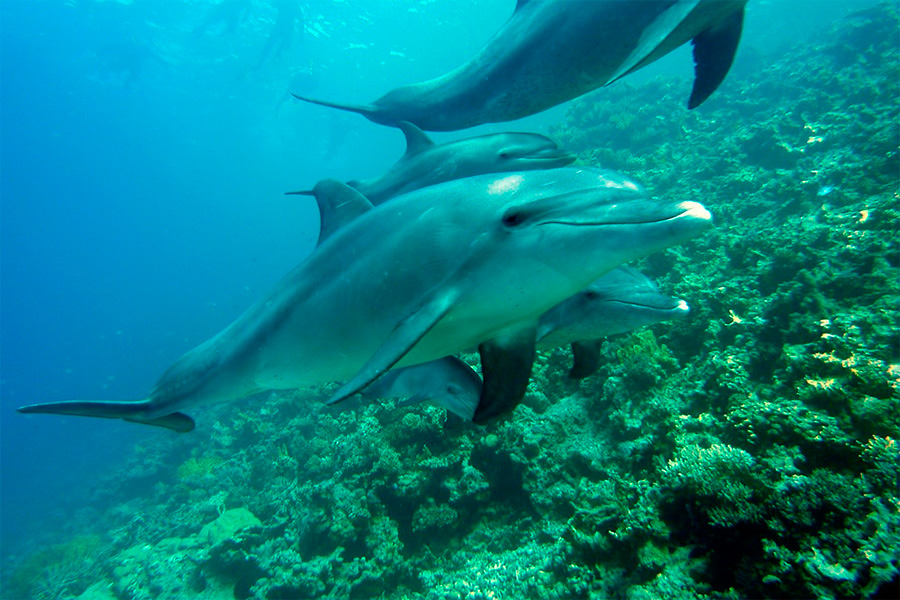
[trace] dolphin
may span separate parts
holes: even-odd
[[[334,381],[346,381],[328,400],[332,405],[365,388],[391,368],[419,364],[479,346],[486,389],[495,390],[496,406],[479,406],[479,417],[488,418],[518,401],[528,384],[539,315],[616,266],[694,237],[712,225],[710,213],[696,201],[653,201],[621,175],[597,169],[566,168],[474,176],[420,189],[354,216],[337,229],[271,291],[221,332],[187,353],[168,369],[145,398],[134,401],[76,401],[30,405],[17,409],[25,413],[51,413],[116,418],[188,432],[195,424],[184,411],[200,405],[240,399],[265,390],[293,389]],[[364,205],[369,202],[355,190],[337,181],[324,181],[316,185],[333,187],[338,205]]]
[[[592,375],[599,366],[601,338],[620,333],[625,333],[646,325],[686,316],[689,312],[689,306],[685,301],[662,294],[654,282],[631,266],[621,266],[602,276],[583,290],[552,308],[540,317],[537,333],[537,349],[546,350],[571,343],[574,362],[569,374],[570,378],[579,379]]]
[[[454,356],[450,356],[414,366],[393,369],[364,389],[361,394],[365,399],[388,398],[407,398],[402,404],[413,404],[429,400],[468,421],[473,420],[482,395],[482,380],[469,364]]]
[[[689,307],[685,301],[662,294],[655,283],[632,267],[621,266],[600,277],[586,288],[541,315],[537,329],[537,350],[549,350],[572,343],[574,362],[569,374],[571,378],[581,379],[594,373],[599,368],[601,337],[628,332],[643,326],[688,315]],[[455,357],[446,357],[436,361],[393,370],[363,391],[365,398],[405,397],[408,404],[429,400],[466,420],[473,420],[482,400],[481,380],[468,364]]]
[[[582,378],[593,373],[599,366],[601,342],[599,338],[633,329],[639,326],[687,314],[687,303],[660,294],[653,282],[630,267],[620,267],[605,275],[577,294],[541,315],[537,330],[538,349],[545,350],[571,342],[574,361],[569,377]],[[496,407],[513,407],[518,393],[524,394],[524,387],[532,365],[526,353],[516,357],[518,364],[498,363],[484,369],[488,373],[504,370],[515,371],[510,378],[491,378],[490,385],[473,387],[461,373],[469,366],[450,357],[400,370],[412,371],[411,375],[395,376],[378,386],[378,393],[363,393],[367,397],[403,397],[413,388],[413,382],[434,381],[417,396],[417,401],[425,397],[467,420],[484,420],[501,415],[506,411]],[[371,206],[360,196],[357,201],[335,193],[335,187],[324,183],[311,192],[317,201],[320,217],[319,244]],[[624,176],[607,171],[608,185],[628,188],[639,195],[648,193],[643,187]],[[510,352],[492,353],[489,348],[479,347],[482,363],[513,356]],[[443,386],[453,371],[454,385]],[[488,408],[492,409],[489,417],[484,416]]]
[[[382,177],[361,181],[351,181],[347,184],[358,190],[373,204],[380,204],[391,198],[413,190],[447,181],[481,174],[552,168],[568,165],[576,159],[574,155],[558,148],[555,142],[540,134],[511,132],[482,135],[437,145],[420,129],[411,123],[401,122],[397,125],[406,138],[407,148],[405,154]],[[287,193],[311,195],[311,191]]]
[[[434,79],[394,89],[368,105],[341,104],[294,94],[300,100],[358,113],[379,124],[394,125],[406,120],[425,130],[444,131],[463,129],[485,123],[510,121],[540,112],[606,85],[653,62],[691,40],[694,46],[695,80],[688,107],[697,108],[721,83],[731,66],[742,31],[745,0],[518,0],[515,11],[502,28],[468,61],[456,69]]]

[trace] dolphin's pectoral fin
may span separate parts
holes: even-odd
[[[316,184],[312,193],[316,199],[320,214],[320,231],[317,246],[321,244],[336,231],[372,208],[372,203],[358,191],[347,185],[338,181],[325,179]]]
[[[477,423],[485,423],[510,412],[520,403],[527,389],[535,356],[536,334],[536,326],[519,329],[510,335],[490,340],[479,345],[479,351],[481,358],[483,381],[482,393],[476,410],[472,420]]]
[[[637,70],[663,55],[664,52],[659,51],[660,45],[681,25],[698,3],[698,0],[674,2],[660,14],[644,29],[636,46],[607,81],[607,85],[614,82],[624,76]]]
[[[403,321],[397,325],[382,345],[355,376],[335,392],[328,401],[328,406],[344,400],[373,382],[386,372],[394,365],[429,331],[443,318],[456,300],[456,295],[452,293],[443,293],[436,296]]]
[[[407,145],[405,156],[410,156],[421,152],[435,146],[435,144],[428,135],[419,128],[413,124],[405,121],[400,121],[397,125],[404,135],[406,139]]]
[[[718,87],[724,79],[733,62],[742,31],[744,13],[743,9],[733,13],[720,23],[696,36],[693,41],[693,53],[695,65],[695,79],[688,105],[689,110],[695,108],[707,99]]]
[[[596,372],[599,367],[601,352],[601,342],[598,340],[582,341],[572,343],[571,347],[573,354],[573,365],[568,376],[572,379],[582,379],[591,375]]]
[[[167,428],[181,433],[190,431],[194,429],[194,421],[188,416],[177,412],[155,418],[148,418],[141,416],[151,408],[151,403],[147,400],[127,402],[103,401],[72,401],[38,404],[19,407],[16,412],[27,414],[54,414],[116,419]]]

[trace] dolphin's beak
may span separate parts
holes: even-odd
[[[616,203],[607,203],[578,212],[572,209],[583,197],[584,191],[578,191],[533,202],[526,206],[524,211],[520,207],[507,212],[519,212],[526,215],[534,225],[558,225],[594,227],[670,223],[677,220],[685,220],[694,222],[702,228],[712,225],[712,217],[708,210],[697,202],[686,201],[675,204],[655,203],[634,204],[630,202]],[[566,197],[571,198],[568,203],[559,200]],[[523,220],[519,215],[519,223]]]
[[[682,213],[671,218],[690,218],[702,221],[707,221],[711,223],[712,219],[711,213],[703,206],[699,203],[692,201],[684,201],[678,205],[678,208],[683,209]]]
[[[527,160],[541,161],[543,168],[548,168],[567,165],[575,161],[576,157],[574,154],[558,148],[552,147],[548,147],[529,154],[520,158]]]

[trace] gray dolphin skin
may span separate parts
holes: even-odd
[[[583,290],[541,315],[537,335],[539,349],[550,349],[576,341],[594,339],[631,331],[642,326],[685,316],[690,312],[686,301],[662,294],[654,282],[631,266],[621,266],[600,277]]]
[[[540,317],[537,329],[537,350],[549,350],[572,343],[574,364],[569,377],[580,379],[592,374],[599,368],[601,337],[629,332],[643,326],[686,316],[690,309],[685,301],[662,294],[654,282],[633,268],[623,265],[602,276],[586,288],[547,311]],[[468,364],[452,356],[436,361],[393,370],[364,391],[364,396],[370,398],[407,397],[409,404],[429,400],[466,420],[473,420],[482,399],[481,381]]]
[[[643,326],[686,316],[689,312],[689,306],[685,301],[662,294],[655,283],[632,267],[622,266],[602,276],[585,289],[541,315],[537,331],[538,349],[545,350],[572,343],[574,362],[569,374],[573,378],[580,379],[593,374],[599,366],[601,343],[600,339],[610,335],[629,332]]]
[[[345,381],[328,402],[336,403],[363,389],[392,368],[431,361],[476,346],[481,348],[485,387],[502,380],[507,348],[534,347],[539,316],[616,266],[696,236],[711,225],[710,213],[697,202],[654,202],[621,175],[598,169],[568,167],[465,178],[414,191],[356,215],[336,230],[266,296],[216,336],[188,352],[163,374],[146,399],[128,402],[80,401],[21,406],[19,412],[69,414],[123,419],[185,431],[193,428],[193,420],[181,412],[199,405],[239,399],[264,390],[293,389],[334,381]],[[334,188],[338,205],[364,206],[368,201],[349,186],[333,181],[319,183]],[[478,407],[483,418],[507,407]],[[512,392],[502,401],[515,401]]]
[[[745,0],[519,0],[512,16],[475,56],[458,68],[435,79],[395,89],[368,105],[341,104],[295,95],[298,99],[326,106],[356,112],[379,124],[395,125],[404,120],[426,130],[443,131],[463,129],[485,123],[510,121],[540,112],[608,84],[651,63],[691,40],[694,46],[695,80],[688,107],[698,107],[720,84],[730,68],[741,35]]]
[[[402,122],[397,125],[406,138],[407,148],[404,156],[383,175],[374,179],[347,182],[350,186],[358,190],[373,204],[380,204],[396,196],[424,187],[448,181],[482,174],[554,168],[568,165],[575,160],[575,155],[559,149],[556,143],[541,134],[511,132],[482,135],[437,145],[420,129],[410,123]],[[288,193],[311,195],[311,191]]]
[[[466,420],[473,421],[482,393],[482,380],[468,364],[458,358],[450,356],[414,366],[393,369],[362,391],[362,396],[367,399],[386,398],[407,398],[402,404],[413,404],[425,401],[431,401]]]

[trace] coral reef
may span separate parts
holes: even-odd
[[[87,552],[53,545],[3,566],[21,596],[136,599],[185,597],[222,598],[589,598],[897,597],[898,589],[900,438],[900,261],[897,232],[900,214],[900,22],[895,4],[887,4],[843,22],[817,43],[796,48],[771,64],[752,64],[735,73],[703,107],[690,113],[680,108],[686,81],[654,81],[635,88],[625,81],[574,102],[554,137],[586,162],[628,172],[659,196],[704,201],[719,223],[712,233],[639,264],[664,290],[691,302],[692,318],[606,340],[599,373],[579,382],[566,377],[570,356],[564,348],[539,357],[526,401],[507,420],[482,428],[468,425],[437,407],[357,404],[338,409],[322,406],[328,389],[269,395],[262,400],[208,409],[191,436],[161,437],[138,448],[130,469],[96,488],[86,508],[60,530],[60,543],[82,547],[90,524],[106,524]]]

